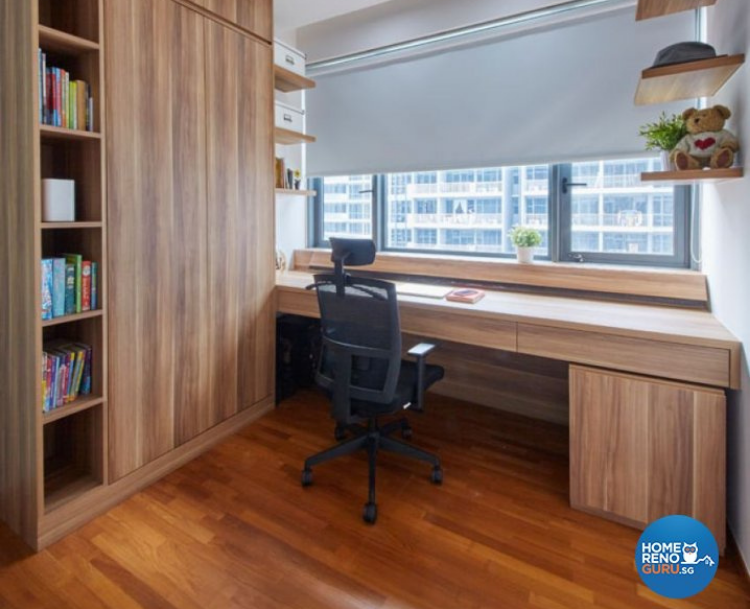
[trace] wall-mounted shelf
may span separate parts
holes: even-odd
[[[279,66],[274,65],[275,88],[285,93],[310,89],[317,87],[315,81]]]
[[[683,184],[696,183],[707,183],[742,178],[744,174],[743,168],[739,167],[724,169],[672,171],[652,172],[641,173],[641,181],[646,182],[653,182]]]
[[[97,51],[101,48],[98,43],[83,38],[43,25],[38,25],[39,44],[44,50],[57,52],[69,55],[77,55]]]
[[[302,196],[309,197],[313,197],[317,195],[317,192],[313,190],[306,190],[288,189],[276,188],[275,190],[276,194],[283,195]]]
[[[675,13],[685,11],[697,9],[702,7],[714,5],[717,0],[639,0],[637,8],[636,17],[638,21]]]
[[[642,72],[635,98],[636,105],[654,104],[683,99],[690,99],[713,96],[745,61],[745,54],[722,56],[714,58],[654,68],[648,68]]]
[[[288,145],[312,143],[316,142],[316,137],[298,132],[285,129],[276,126],[275,131],[275,140],[276,144]]]

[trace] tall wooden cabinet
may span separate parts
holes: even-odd
[[[36,549],[44,547],[188,460],[273,407],[274,317],[274,251],[272,1],[262,0],[5,0],[0,35],[0,243],[0,347],[5,363],[0,369],[0,518]],[[98,309],[41,321],[41,259],[75,252],[101,265]],[[38,48],[47,52],[48,64],[90,83],[94,101],[94,132],[40,125]],[[91,393],[43,414],[41,364],[44,341],[58,338],[87,343],[94,351]],[[41,178],[73,179],[76,183],[76,221],[54,224],[42,222]]]
[[[112,116],[109,204],[114,228],[110,239],[112,283],[110,453],[112,479],[121,478],[247,408],[271,397],[274,325],[273,182],[272,52],[268,44],[171,0],[109,0],[106,20],[114,81],[108,109]]]

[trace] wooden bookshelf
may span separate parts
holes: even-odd
[[[275,131],[275,143],[285,145],[306,144],[313,143],[317,140],[315,137],[302,133],[285,129],[276,126]]]
[[[643,71],[640,79],[635,98],[636,105],[642,105],[662,103],[677,100],[714,96],[745,61],[745,54],[738,54],[654,68],[649,68]]]
[[[306,190],[288,189],[276,188],[275,192],[278,195],[305,196],[303,197],[313,197],[317,195],[317,192],[313,190]]]
[[[44,527],[45,519],[63,505],[106,483],[107,349],[106,271],[107,267],[106,164],[106,126],[104,118],[104,51],[102,31],[103,0],[39,0],[39,22],[33,25],[40,47],[47,55],[47,65],[64,68],[73,78],[85,80],[90,85],[94,102],[94,132],[40,124],[36,126],[39,142],[35,150],[40,178],[74,179],[76,187],[76,222],[48,223],[42,221],[41,180],[35,179],[34,243],[37,278],[42,258],[55,257],[67,253],[76,253],[99,265],[98,309],[36,322],[36,350],[33,361],[40,362],[44,343],[49,340],[62,339],[85,343],[92,348],[92,393],[47,413],[42,412],[41,380],[36,371],[37,387],[34,396],[25,407],[34,414],[41,444],[36,447],[37,463],[35,467],[44,474],[37,482],[37,493],[45,510],[38,515],[39,529]],[[38,112],[38,70],[36,60],[29,77],[34,86],[34,110]],[[35,311],[41,310],[39,290],[37,286],[33,298]]]
[[[637,21],[653,18],[684,11],[693,10],[704,7],[714,5],[717,0],[639,0],[637,8],[636,17]]]
[[[646,182],[657,182],[666,183],[689,184],[708,183],[740,178],[744,177],[744,170],[740,166],[726,169],[706,169],[677,171],[645,172],[641,174],[641,181]]]
[[[280,91],[288,93],[289,92],[311,89],[316,87],[315,81],[279,66],[275,64],[274,69],[275,88]]]

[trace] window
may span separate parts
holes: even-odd
[[[645,158],[517,167],[504,167],[323,178],[315,181],[314,188],[320,193],[315,202],[315,245],[325,245],[330,236],[374,237],[381,249],[511,257],[515,253],[508,234],[515,225],[533,226],[542,233],[543,241],[537,256],[550,259],[674,266],[688,266],[689,188],[640,183],[640,172],[660,170],[659,159]],[[563,189],[565,179],[572,185]]]

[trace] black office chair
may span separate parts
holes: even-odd
[[[331,238],[332,260],[335,264],[334,274],[315,274],[315,283],[308,289],[316,289],[321,314],[322,348],[316,381],[332,401],[332,416],[336,422],[336,439],[342,439],[350,432],[353,437],[306,459],[302,477],[302,486],[312,485],[312,466],[365,449],[369,458],[369,499],[364,508],[363,519],[368,523],[375,523],[377,516],[375,485],[376,460],[379,449],[426,461],[433,466],[431,478],[433,483],[442,484],[443,476],[439,458],[433,454],[391,437],[394,432],[401,431],[405,437],[411,436],[411,429],[404,418],[380,426],[379,418],[400,413],[405,409],[423,410],[425,390],[444,377],[443,367],[426,364],[426,357],[436,346],[425,343],[419,344],[408,352],[417,362],[402,360],[402,345],[396,289],[393,283],[374,279],[353,277],[345,272],[344,266],[362,266],[374,262],[376,250],[371,240]],[[357,424],[366,421],[366,426]]]

